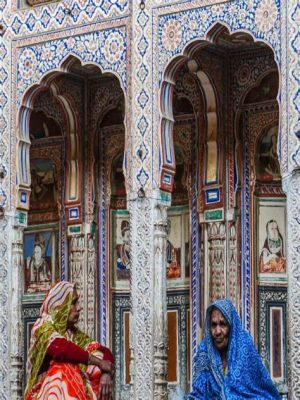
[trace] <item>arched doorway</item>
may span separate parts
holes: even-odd
[[[242,32],[229,33],[228,29],[217,23],[206,35],[207,40],[194,41],[187,45],[182,56],[178,56],[166,67],[161,87],[161,152],[162,156],[161,187],[176,194],[174,184],[177,172],[176,147],[176,134],[177,126],[176,107],[172,108],[180,87],[191,103],[195,119],[192,137],[196,152],[194,170],[197,177],[194,181],[190,178],[191,199],[189,211],[191,224],[190,239],[192,244],[191,257],[191,343],[192,355],[195,354],[196,346],[203,334],[204,311],[209,303],[218,298],[230,297],[240,313],[245,327],[251,331],[266,363],[271,362],[270,372],[282,393],[286,393],[287,376],[286,371],[286,345],[284,341],[287,279],[285,266],[280,273],[274,273],[266,288],[266,276],[262,276],[258,264],[260,248],[258,237],[261,233],[257,224],[257,190],[268,196],[268,208],[273,204],[276,208],[268,210],[268,214],[281,209],[280,219],[284,227],[285,209],[275,139],[272,147],[270,140],[275,136],[270,133],[279,119],[277,98],[279,83],[278,70],[272,50],[266,44],[255,42],[249,34]],[[265,151],[272,149],[274,162],[277,166],[276,175],[263,178],[260,169],[265,168],[254,159],[267,164]],[[261,123],[260,139],[255,143],[256,117],[265,121]],[[246,131],[241,118],[247,114],[252,120],[252,129]],[[177,107],[182,112],[181,119],[189,120],[183,99]],[[269,325],[268,332],[263,331],[259,319],[266,318]],[[277,350],[272,345],[276,338],[278,343]],[[195,113],[197,102],[201,104]],[[193,213],[193,201],[197,204]],[[255,173],[261,174],[258,181]]]
[[[111,175],[120,175],[120,165],[114,161],[115,144],[119,143],[118,156],[122,158],[124,154],[125,142],[124,112],[125,104],[124,93],[117,78],[109,73],[102,73],[99,67],[91,64],[83,66],[79,60],[70,56],[61,66],[61,70],[45,76],[41,83],[32,87],[26,94],[20,111],[19,182],[19,209],[28,210],[28,222],[23,234],[25,273],[22,277],[22,307],[24,318],[24,367],[25,367],[30,328],[38,315],[40,306],[46,292],[53,283],[61,279],[76,282],[83,308],[79,323],[81,328],[92,337],[111,347],[114,330],[112,319],[107,317],[112,311],[110,276],[110,249],[112,237],[110,235],[110,205],[116,203],[110,199],[119,195],[118,182],[111,186]],[[43,269],[38,261],[43,260]]]

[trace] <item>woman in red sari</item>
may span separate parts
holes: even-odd
[[[74,284],[67,282],[59,282],[50,289],[41,308],[40,316],[32,328],[27,369],[27,385],[25,393],[25,400],[46,400],[50,399],[61,400],[112,400],[112,380],[114,373],[114,359],[109,349],[94,341],[76,327],[81,309],[78,303],[78,295]]]

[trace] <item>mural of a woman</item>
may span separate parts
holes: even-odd
[[[51,284],[51,260],[46,256],[45,237],[41,234],[36,234],[33,248],[33,252],[31,256],[27,258],[27,272],[28,292],[43,291],[49,289]]]
[[[263,248],[260,253],[259,262],[259,268],[261,273],[281,273],[286,272],[286,258],[284,257],[283,246],[283,239],[280,233],[277,221],[272,219],[267,222],[266,226],[267,236],[264,242]]]

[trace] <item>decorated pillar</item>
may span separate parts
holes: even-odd
[[[222,220],[217,222],[209,223],[207,227],[208,239],[208,259],[210,270],[210,286],[209,290],[210,294],[210,302],[220,298],[224,298],[226,295],[226,281],[225,264],[226,256],[225,252],[226,244],[225,239],[226,235],[225,224]]]
[[[227,236],[228,240],[227,247],[228,245],[227,260],[227,280],[226,297],[230,298],[238,311],[239,309],[239,282],[238,259],[238,244],[237,229],[237,225],[235,220],[229,220],[227,226]]]
[[[133,358],[131,367],[132,381],[132,399],[167,399],[167,316],[166,279],[166,254],[167,236],[166,232],[167,222],[166,205],[155,199],[156,194],[150,198],[140,198],[132,192],[129,207],[131,222],[131,242],[132,268],[131,272],[132,340],[132,352]]]
[[[14,237],[12,243],[12,254],[11,277],[12,286],[11,291],[10,316],[11,320],[10,341],[11,346],[10,357],[10,373],[11,395],[11,400],[22,400],[23,368],[23,330],[21,305],[23,282],[23,270],[24,266],[23,253],[23,229],[15,228],[13,232]]]
[[[83,330],[86,326],[86,320],[87,316],[86,309],[86,303],[84,287],[84,283],[86,280],[85,257],[85,238],[83,234],[79,235],[75,235],[70,238],[69,271],[70,281],[76,284],[77,292],[80,297],[80,301],[83,306],[83,311],[84,312],[80,313],[79,324]]]
[[[168,347],[167,332],[167,288],[166,269],[167,261],[166,257],[167,243],[167,207],[157,205],[155,208],[154,235],[154,399],[167,399],[167,351]]]
[[[288,302],[289,316],[288,320],[290,337],[289,344],[289,398],[296,399],[300,398],[300,170],[296,170],[290,178],[287,189],[287,207],[288,251]]]
[[[148,39],[152,37],[152,2],[140,0],[132,2],[131,6],[132,14],[131,68],[133,75],[131,86],[131,96],[130,113],[126,119],[127,129],[130,135],[125,147],[131,161],[130,170],[130,191],[127,195],[128,207],[130,213],[131,233],[131,283],[132,341],[132,380],[131,399],[153,399],[155,394],[157,399],[162,397],[158,393],[163,392],[164,378],[162,357],[159,350],[160,334],[165,331],[162,325],[159,332],[154,328],[156,315],[154,303],[154,296],[158,296],[155,302],[161,302],[161,292],[156,294],[154,290],[155,286],[154,279],[156,266],[154,260],[154,233],[156,218],[156,207],[157,201],[152,194],[153,168],[157,168],[152,161],[158,158],[158,150],[153,146],[152,117],[153,106],[152,97],[152,41]],[[162,318],[158,317],[160,324]],[[154,368],[154,358],[156,363]]]
[[[95,326],[96,316],[96,308],[95,310],[97,300],[96,297],[96,279],[97,275],[96,270],[96,262],[95,241],[95,237],[91,234],[87,234],[87,266],[86,299],[87,315],[86,328],[87,326],[86,332],[91,338],[96,338]]]
[[[153,351],[153,330],[154,326],[153,309],[153,298],[154,294],[153,275],[153,246],[152,242],[153,234],[153,205],[151,200],[147,198],[137,198],[136,193],[131,193],[130,206],[129,205],[131,229],[131,254],[132,258],[131,271],[131,288],[132,336],[133,358],[132,368],[131,372],[133,385],[132,390],[132,398],[137,399],[152,399],[154,396],[153,373],[154,356]]]
[[[0,350],[1,354],[0,361],[0,399],[6,399],[10,398],[10,383],[9,379],[10,373],[9,345],[10,339],[10,324],[11,320],[9,300],[9,295],[8,297],[11,282],[9,276],[9,267],[11,264],[11,259],[9,250],[10,236],[12,228],[10,223],[11,219],[10,217],[1,215],[0,220],[0,325],[1,329],[0,342]],[[7,397],[7,393],[9,393],[9,397]]]
[[[69,273],[70,281],[76,283],[77,291],[80,297],[80,301],[83,307],[83,311],[80,315],[79,323],[82,329],[92,338],[96,338],[95,324],[96,324],[96,275],[96,260],[95,239],[94,234],[90,232],[90,224],[86,224],[86,229],[89,233],[75,235],[70,237],[69,264]]]

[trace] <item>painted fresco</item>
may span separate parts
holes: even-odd
[[[167,236],[166,259],[167,260],[166,275],[168,280],[180,279],[183,280],[189,276],[189,215],[186,207],[173,207],[168,214],[167,227]]]
[[[268,182],[281,180],[280,168],[277,151],[277,145],[278,127],[276,124],[267,130],[258,144],[258,148],[257,151],[258,157],[256,165],[257,180]]]
[[[260,274],[278,274],[286,273],[285,237],[285,220],[286,210],[284,202],[280,202],[276,201],[260,201],[258,213],[259,223],[258,243],[259,245],[258,266]]]
[[[50,160],[38,159],[40,160],[31,160],[31,186],[30,207],[31,211],[33,210],[50,209],[56,208],[57,198],[57,184],[56,180],[55,167],[54,163]]]
[[[47,291],[55,280],[56,250],[56,236],[54,231],[39,231],[34,233],[25,233],[24,242],[25,277],[25,293],[35,293]]]
[[[112,283],[114,287],[121,288],[129,288],[129,284],[131,264],[130,245],[130,229],[129,216],[127,211],[123,210],[118,210],[116,211],[112,211],[112,248],[113,248],[111,260],[112,270]]]

